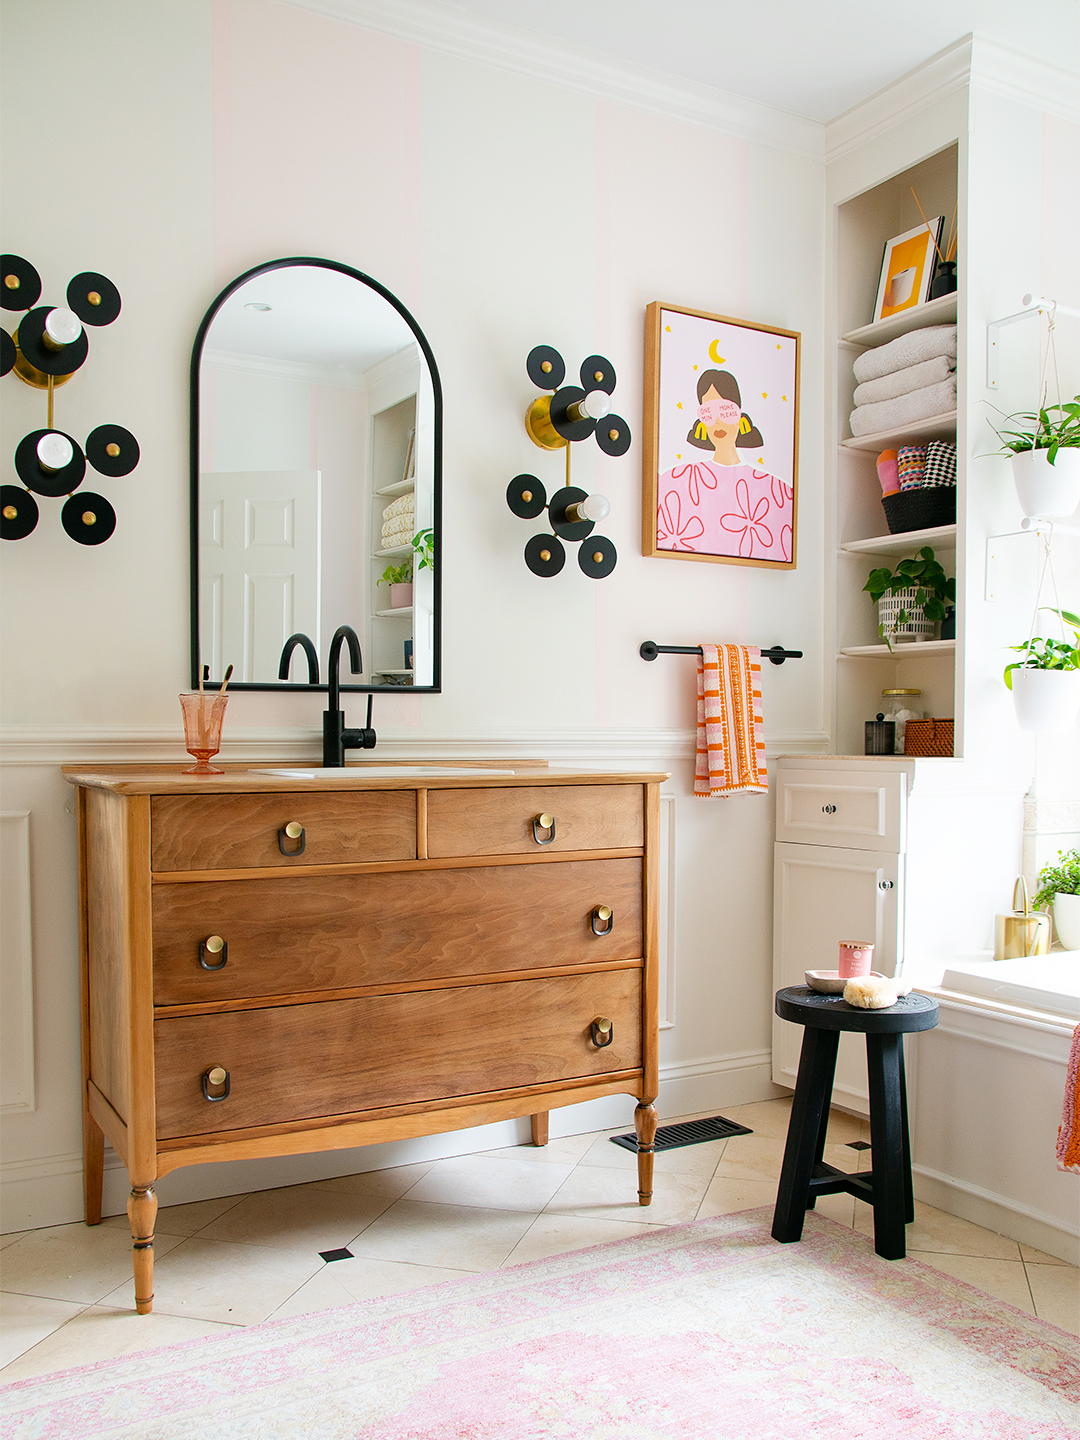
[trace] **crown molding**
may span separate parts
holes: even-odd
[[[975,86],[1023,103],[1074,123],[1080,123],[1080,83],[1076,75],[976,34],[972,39],[972,82]]]
[[[819,123],[655,69],[626,62],[614,64],[589,53],[513,27],[477,20],[431,0],[285,0],[296,8],[357,25],[466,60],[493,66],[599,98],[721,132],[743,140],[822,161],[824,157],[824,126]]]
[[[365,387],[365,375],[344,368],[313,362],[294,361],[205,348],[202,354],[202,363],[214,371],[246,374],[330,387],[360,389]]]

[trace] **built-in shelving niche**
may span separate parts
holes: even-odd
[[[945,214],[947,231],[957,197],[958,147],[954,144],[837,206],[836,222],[837,285],[835,327],[837,361],[833,461],[837,553],[835,747],[838,754],[863,754],[863,724],[882,709],[881,689],[909,685],[922,690],[920,707],[936,717],[956,716],[956,656],[962,653],[962,641],[896,645],[891,653],[878,637],[876,610],[862,588],[871,569],[931,544],[949,574],[954,571],[959,526],[945,526],[901,536],[888,534],[875,463],[879,450],[936,438],[955,440],[957,414],[942,415],[895,432],[852,439],[849,424],[855,384],[851,366],[857,355],[915,328],[957,321],[957,294],[942,297],[905,315],[870,324],[886,241],[921,223],[911,189],[913,185],[927,216]],[[963,496],[963,476],[959,475],[958,495]]]

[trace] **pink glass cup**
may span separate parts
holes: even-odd
[[[222,770],[209,764],[208,760],[219,752],[224,714],[229,697],[218,693],[197,692],[179,695],[183,714],[186,750],[196,758],[197,763],[182,773],[187,774],[224,774]]]
[[[843,942],[839,943],[838,973],[840,977],[846,979],[870,974],[873,961],[874,944],[866,942]]]

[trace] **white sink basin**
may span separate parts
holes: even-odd
[[[506,775],[514,774],[514,770],[470,767],[391,765],[364,764],[338,768],[270,768],[250,767],[249,773],[269,775],[287,779],[302,780],[338,780],[344,775],[353,778],[437,778]]]

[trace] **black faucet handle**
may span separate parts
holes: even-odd
[[[371,726],[372,716],[373,697],[369,692],[366,724],[365,728],[358,729],[345,729],[342,737],[343,749],[371,749],[375,748],[377,741],[376,731]]]

